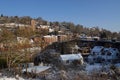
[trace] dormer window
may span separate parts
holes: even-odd
[[[110,56],[111,56],[112,53],[108,52],[107,55]]]
[[[105,50],[103,49],[100,51],[103,52]]]
[[[116,51],[115,47],[113,50]]]
[[[94,62],[96,59],[97,58],[93,58]]]
[[[106,61],[111,62],[111,60],[109,59]]]
[[[68,65],[70,63],[68,59],[66,62]]]
[[[102,61],[105,61],[105,59],[102,59]]]
[[[101,55],[105,55],[105,52],[102,52]]]
[[[119,56],[119,53],[116,53],[116,56]]]
[[[93,57],[95,54],[95,52],[93,52]]]

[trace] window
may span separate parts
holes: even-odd
[[[105,52],[102,52],[101,55],[105,55]]]
[[[94,62],[96,59],[97,58],[93,58]]]
[[[116,56],[119,56],[119,53],[116,53]]]
[[[106,61],[111,62],[111,60],[109,59]]]
[[[111,56],[112,53],[108,52],[107,55],[110,56]]]
[[[102,61],[105,61],[105,59],[102,59]]]
[[[69,60],[67,60],[66,63],[69,64]]]
[[[113,50],[116,51],[115,47]]]
[[[93,57],[95,54],[95,52],[93,52]]]

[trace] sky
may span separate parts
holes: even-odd
[[[76,24],[80,24],[86,27],[94,27],[99,26],[97,27],[103,28],[109,30],[113,32],[116,31],[116,32],[120,32],[120,0],[0,0],[0,14],[2,14],[8,16],[30,16],[33,18],[41,17],[46,20],[49,21],[57,21],[61,22],[65,21],[68,22],[72,22]]]

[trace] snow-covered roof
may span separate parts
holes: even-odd
[[[54,35],[45,35],[47,36],[42,36],[48,38],[54,37],[58,37]]]
[[[44,25],[40,25],[41,28],[49,28],[51,26]]]
[[[101,46],[96,46],[91,50],[94,52],[99,52],[105,47]]]
[[[80,53],[78,54],[72,54],[60,55],[61,59],[65,61],[66,60],[78,60],[82,58],[83,58]]]
[[[109,50],[109,48],[104,48],[104,52],[108,52]]]
[[[104,52],[107,52],[108,51],[114,54],[116,53],[120,53],[119,52],[117,48],[104,48]]]
[[[117,48],[109,48],[109,51],[113,53],[119,53],[119,52]]]
[[[29,72],[32,73],[30,72],[36,73],[40,73],[50,68],[50,66],[32,66],[34,67],[27,68],[27,72]],[[22,72],[26,72],[26,69],[23,69]]]

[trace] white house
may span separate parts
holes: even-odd
[[[79,63],[82,64],[83,64],[83,58],[80,53],[76,54],[70,54],[60,55],[61,61],[62,59],[63,64],[68,65],[72,63],[72,62],[76,60],[81,62]]]
[[[111,62],[117,60],[119,57],[120,52],[119,52],[117,48],[113,48],[109,47],[111,48],[106,48],[102,46],[95,46],[91,51],[90,55],[88,57],[88,61],[91,62]]]
[[[102,58],[106,60],[104,61],[108,61],[111,62],[109,61],[114,60],[118,59],[120,53],[117,48],[105,48],[103,52],[102,53]],[[105,53],[105,54],[104,55],[104,53]]]
[[[44,29],[48,28],[47,29],[51,26],[44,25],[40,25],[40,28]]]
[[[54,32],[55,30],[51,28],[49,28],[49,32]]]

